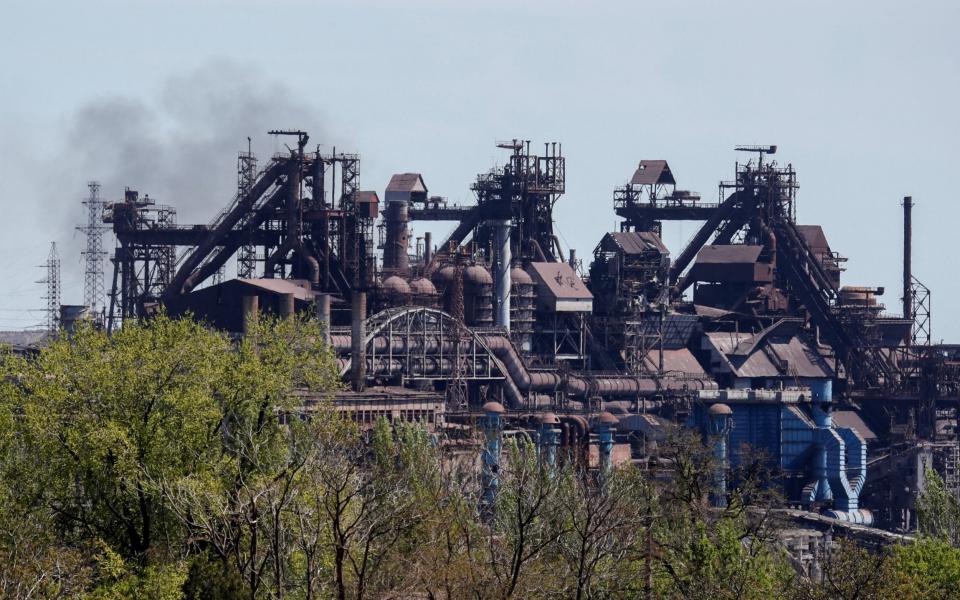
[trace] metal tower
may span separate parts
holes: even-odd
[[[100,183],[95,181],[88,182],[89,196],[82,202],[87,209],[87,222],[85,226],[76,228],[86,236],[86,247],[82,253],[85,259],[84,301],[92,315],[96,316],[103,307],[105,290],[104,285],[104,263],[107,253],[103,248],[103,232],[109,229],[103,223],[103,213],[104,203],[100,196]]]
[[[257,159],[251,148],[251,141],[248,136],[248,148],[246,152],[241,151],[238,155],[237,168],[237,198],[244,198],[249,194],[257,179]],[[246,242],[239,250],[237,257],[237,278],[256,278],[257,246]],[[253,233],[247,230],[246,234],[249,238]],[[222,270],[220,276],[222,282]]]
[[[56,332],[59,326],[60,294],[60,261],[55,242],[51,242],[51,246],[45,266],[46,272],[46,277],[38,282],[46,284],[47,289],[44,298],[46,301],[46,329],[51,332]]]

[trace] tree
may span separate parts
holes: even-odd
[[[68,544],[98,538],[125,560],[144,566],[164,556],[181,543],[183,537],[169,511],[150,487],[149,481],[204,471],[217,459],[221,412],[214,395],[223,374],[223,359],[230,351],[228,340],[190,321],[175,321],[161,315],[148,323],[130,325],[110,336],[83,326],[72,335],[55,341],[31,361],[20,362],[17,391],[5,398],[17,416],[15,430],[32,459],[28,466],[37,482],[36,503],[52,513],[59,537]]]
[[[926,468],[925,473],[926,487],[918,499],[916,505],[919,532],[923,535],[939,539],[954,547],[960,547],[960,502],[955,494],[951,493],[947,488],[944,481],[934,469]]]

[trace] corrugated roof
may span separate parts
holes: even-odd
[[[749,343],[753,336],[744,333],[724,332],[706,332],[706,338],[713,347],[723,354],[727,364],[733,370],[735,377],[746,378],[767,378],[794,377],[819,379],[833,377],[833,371],[821,355],[796,336],[767,338],[756,344],[751,352],[746,356],[736,354],[738,347],[742,348]]]
[[[871,430],[857,413],[853,411],[837,410],[832,412],[833,425],[844,428],[853,429],[868,442],[877,439],[877,435]]]
[[[592,300],[593,296],[581,279],[567,263],[553,262],[534,262],[529,264],[529,271],[534,278],[545,285],[549,292],[558,300]]]
[[[427,193],[427,189],[420,174],[418,173],[403,173],[399,174],[394,174],[391,179],[386,188],[386,192],[400,192],[404,193],[419,192]]]
[[[258,278],[256,279],[237,279],[241,283],[255,287],[268,292],[279,294],[284,294],[293,293],[297,300],[312,301],[314,296],[307,282],[303,280],[294,280],[278,279]]]
[[[690,350],[686,348],[678,349],[665,349],[663,353],[664,371],[670,373],[680,373],[700,377],[707,377],[705,372]],[[649,351],[644,359],[646,367],[651,371],[657,371],[659,364],[659,352],[655,349]]]
[[[669,254],[668,250],[656,233],[643,231],[631,231],[629,232],[611,232],[607,234],[624,253],[630,255],[642,254],[650,251],[655,250],[663,254]]]
[[[695,262],[701,264],[723,264],[746,263],[756,263],[762,251],[762,246],[756,245],[733,244],[729,245],[708,245],[703,247],[697,255]]]
[[[631,180],[631,185],[645,185],[664,184],[675,185],[676,183],[666,160],[641,160]]]
[[[379,197],[376,191],[357,191],[354,195],[355,201],[359,203],[379,203]]]

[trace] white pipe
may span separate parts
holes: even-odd
[[[496,302],[496,325],[503,328],[509,333],[510,329],[510,302],[511,280],[511,223],[509,219],[491,221],[495,234],[494,278]]]

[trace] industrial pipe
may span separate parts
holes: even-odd
[[[505,329],[509,335],[510,327],[510,303],[511,281],[511,221],[506,219],[489,222],[494,230],[495,240],[494,276],[496,307],[496,325]]]

